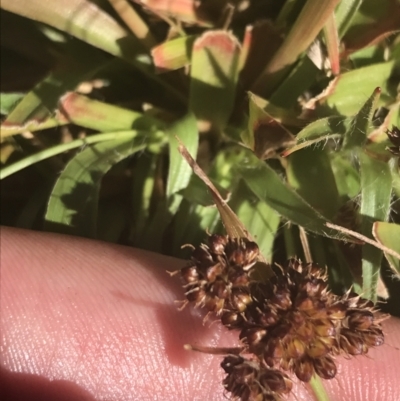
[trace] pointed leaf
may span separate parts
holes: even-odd
[[[190,154],[196,157],[197,153],[199,137],[198,136],[197,122],[193,113],[189,113],[168,128],[169,144],[170,142],[169,150],[170,160],[167,184],[167,197],[168,197],[186,188],[190,180],[192,173],[192,169],[182,157],[178,150],[179,144],[177,138],[185,145]]]
[[[239,71],[240,45],[236,38],[231,34],[225,31],[208,31],[195,41],[192,54],[192,60],[190,94],[189,106],[198,119],[210,122],[220,128],[225,126],[232,111]]]
[[[396,61],[391,61],[383,63],[375,64],[369,66],[356,69],[342,74],[333,82],[332,87],[327,96],[322,96],[316,111],[322,115],[333,114],[339,114],[343,116],[350,116],[354,115],[359,111],[360,107],[365,101],[366,94],[370,93],[374,88],[379,87],[382,89],[380,105],[390,104],[394,101],[391,94],[390,79],[389,79],[396,67]]]
[[[378,242],[384,246],[393,250],[400,254],[400,225],[398,224],[383,222],[375,222],[373,226],[373,235]],[[394,273],[400,278],[400,258],[397,258],[394,256],[385,252],[385,255]]]
[[[34,164],[65,152],[100,142],[113,140],[127,136],[132,137],[138,135],[138,131],[120,131],[116,132],[111,132],[94,135],[89,136],[83,139],[78,139],[70,142],[64,143],[45,149],[44,150],[28,156],[14,163],[8,165],[0,170],[0,180],[9,176]]]
[[[341,139],[348,130],[351,125],[352,120],[349,118],[344,119],[342,116],[332,116],[313,121],[297,134],[296,139],[297,144],[282,152],[282,156],[287,156],[299,150],[318,143],[321,142],[325,142],[329,139]]]
[[[362,216],[361,233],[367,237],[372,238],[372,229],[374,221],[387,221],[390,208],[390,203],[392,186],[391,173],[388,164],[373,158],[362,151],[359,152],[361,183],[361,194],[360,215]],[[362,251],[363,292],[363,296],[376,302],[376,290],[382,258],[382,251],[371,245],[365,244]]]
[[[372,124],[372,120],[373,114],[377,106],[381,92],[381,88],[379,87],[374,90],[373,93],[353,119],[349,129],[345,133],[343,144],[343,149],[350,149],[354,147],[359,147],[363,146],[366,142],[369,131]]]
[[[238,166],[238,172],[247,185],[258,198],[266,203],[286,219],[305,228],[305,229],[321,235],[336,238],[335,231],[326,227],[325,223],[329,221],[326,219],[312,207],[299,195],[285,183],[281,179],[275,171],[265,163],[261,161],[249,153],[247,165]]]
[[[135,132],[117,139],[94,145],[85,149],[70,161],[58,179],[52,192],[45,217],[46,221],[46,230],[93,238],[97,237],[97,211],[100,187],[102,178],[113,165],[145,147],[143,136],[134,138]]]

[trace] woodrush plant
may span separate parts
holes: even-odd
[[[390,268],[389,276],[397,277],[400,271],[399,178],[398,158],[399,96],[400,10],[397,0],[375,0],[201,1],[51,0],[5,0],[1,1],[3,61],[1,100],[2,223],[19,227],[41,229],[125,244],[183,257],[182,243],[200,244],[206,231],[223,234],[221,219],[230,238],[254,238],[266,267],[276,262],[283,266],[292,258],[327,267],[327,280],[331,293],[346,294],[349,289],[374,302],[389,295],[380,273]],[[178,151],[178,138],[200,165],[190,167]],[[225,364],[227,371],[235,371],[237,359]],[[199,166],[206,172],[208,181],[198,178]],[[267,280],[268,269],[257,269],[257,274]],[[395,291],[387,300],[395,304]]]

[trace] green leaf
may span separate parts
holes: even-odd
[[[336,22],[337,20],[338,34],[340,40],[344,35],[347,31],[363,0],[342,0],[337,7],[335,12]]]
[[[288,182],[297,192],[307,202],[316,210],[328,219],[332,219],[337,212],[339,207],[339,195],[328,154],[326,150],[307,148],[295,153],[287,158],[288,162],[286,171]]]
[[[225,31],[208,31],[195,41],[193,46],[191,76],[189,109],[195,114],[198,119],[210,122],[221,129],[226,125],[232,111],[234,102],[239,70],[240,46],[236,38],[231,34]]]
[[[0,113],[4,115],[8,115],[18,102],[22,99],[25,94],[23,93],[18,92],[10,93],[6,93],[2,92],[1,94],[0,92]]]
[[[400,255],[400,225],[398,224],[383,222],[375,222],[373,226],[373,235],[380,244],[395,251]],[[399,279],[400,277],[400,259],[392,255],[385,252],[386,259],[388,260],[389,264]]]
[[[1,5],[4,9],[27,18],[49,25],[69,34],[89,44],[116,56],[125,58],[136,63],[136,58],[139,52],[143,50],[139,41],[133,35],[129,35],[126,30],[109,15],[92,1],[86,0],[52,0],[44,2],[41,0],[3,0]]]
[[[41,122],[50,116],[55,112],[59,99],[67,92],[73,90],[82,80],[87,79],[95,73],[104,63],[105,59],[102,53],[81,43],[74,42],[69,44],[66,53],[67,55],[65,61],[61,64],[42,81],[37,84],[31,91],[27,93],[7,117],[1,126],[24,126],[29,121]]]
[[[163,43],[153,48],[151,52],[154,64],[158,71],[159,72],[164,72],[178,69],[190,64],[193,44],[197,36],[193,35],[181,37]]]
[[[252,155],[248,154],[248,162],[238,167],[238,172],[247,185],[258,198],[265,202],[282,216],[290,221],[303,227],[307,230],[311,231],[320,235],[337,238],[337,233],[333,230],[329,229],[324,225],[328,221],[299,195],[285,183],[281,179],[273,169]]]
[[[5,167],[0,170],[0,180],[5,178],[13,174],[34,164],[67,151],[99,142],[108,141],[127,136],[131,137],[137,135],[138,131],[120,131],[118,132],[109,132],[90,136],[83,139],[79,139],[66,143],[65,143],[48,148],[42,151],[29,156]]]
[[[362,151],[359,151],[361,183],[361,195],[360,214],[362,218],[361,229],[361,233],[367,237],[372,238],[372,234],[373,223],[377,221],[387,221],[390,208],[390,204],[392,185],[390,168],[388,164],[373,158]],[[364,244],[362,251],[363,297],[376,301],[377,296],[376,291],[379,275],[379,271],[381,266],[382,254],[381,250],[369,244]]]
[[[167,195],[168,197],[186,188],[190,180],[192,174],[192,170],[191,168],[178,151],[179,144],[176,138],[177,136],[188,150],[191,155],[196,158],[199,140],[196,119],[192,112],[188,114],[170,126],[167,132],[168,133],[170,146],[169,147],[170,160],[167,184]]]
[[[249,114],[247,130],[243,131],[241,137],[244,144],[252,150],[260,159],[265,159],[274,155],[277,150],[286,146],[294,142],[295,138],[283,125],[272,117],[267,111],[260,107],[258,100],[260,99],[251,94],[249,95]]]
[[[298,133],[296,137],[296,145],[285,150],[282,154],[282,156],[287,156],[299,150],[321,142],[325,142],[330,139],[339,139],[347,132],[351,125],[352,120],[349,118],[344,118],[340,116],[331,116],[325,118],[319,119],[311,123]]]
[[[94,145],[85,149],[70,161],[58,179],[52,192],[45,217],[46,223],[46,230],[93,238],[97,238],[97,212],[100,186],[102,178],[113,165],[145,147],[143,135],[137,137],[134,131],[129,134],[123,135],[117,139]]]
[[[44,2],[40,0],[3,0],[1,6],[6,10],[22,16],[51,26],[110,54],[125,60],[143,72],[150,79],[156,82],[181,102],[185,100],[184,96],[174,87],[161,78],[154,74],[151,58],[147,53],[139,39],[129,33],[110,15],[90,0],[52,0]]]
[[[362,147],[366,143],[368,134],[371,126],[373,114],[377,106],[381,92],[381,88],[377,87],[374,91],[368,100],[364,104],[363,106],[353,119],[348,130],[346,131],[343,142],[343,149],[350,149],[356,147]]]
[[[110,131],[133,129],[153,131],[159,129],[165,129],[164,123],[157,119],[132,110],[127,109],[88,98],[88,97],[75,93],[69,93],[61,99],[60,108],[72,123],[91,129],[105,132]]]
[[[348,156],[347,152],[337,152],[331,156],[331,164],[339,194],[340,197],[343,202],[356,197],[360,192],[360,177],[358,171],[356,170]]]
[[[370,93],[375,88],[380,87],[382,91],[381,97],[379,105],[389,105],[393,103],[394,99],[392,94],[395,90],[390,81],[391,76],[396,67],[396,61],[390,61],[384,63],[374,64],[367,67],[360,68],[341,74],[332,85],[333,85],[328,95],[321,100],[320,105],[317,110],[321,115],[334,114],[339,114],[343,116],[352,116],[359,112],[360,107],[365,101],[366,93]]]
[[[363,0],[358,10],[354,15],[343,39],[345,49],[347,54],[366,47],[383,41],[387,38],[399,32],[400,20],[400,9],[398,0],[381,0],[378,8],[376,0]]]
[[[287,67],[291,66],[306,49],[310,46],[324,26],[340,0],[308,0],[303,7],[301,12],[285,40],[254,85],[254,91],[261,94],[270,95],[271,91],[275,89],[287,72]]]
[[[273,246],[276,233],[279,225],[280,219],[280,215],[266,203],[257,199],[250,191],[246,185],[241,181],[239,185],[234,192],[231,199],[230,204],[232,208],[246,228],[256,241],[263,255],[268,263],[272,263],[273,251]]]
[[[151,196],[153,192],[155,179],[155,174],[157,166],[157,160],[160,155],[148,152],[147,152],[138,160],[134,171],[132,193],[132,206],[131,210],[132,214],[132,226],[131,237],[134,246],[141,246],[144,231],[150,215],[150,210]]]
[[[302,56],[294,65],[288,74],[280,83],[278,87],[274,89],[269,99],[274,105],[285,108],[293,108],[298,106],[298,98],[313,85],[315,84],[316,77],[319,73],[319,68],[306,56]]]
[[[68,124],[69,122],[65,117],[56,112],[56,116],[47,118],[40,122],[33,120],[29,121],[22,125],[20,124],[16,125],[12,125],[2,124],[0,127],[0,133],[2,138],[9,136],[20,134],[27,131],[34,132],[46,129],[51,128],[62,126]]]

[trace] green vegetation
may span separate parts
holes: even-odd
[[[198,244],[208,232],[224,232],[214,194],[193,171],[178,150],[178,137],[258,244],[266,261],[281,261],[296,255],[328,266],[330,285],[338,292],[353,285],[356,291],[375,301],[378,296],[387,298],[387,290],[379,275],[383,267],[390,272],[389,283],[400,274],[400,182],[398,155],[387,147],[400,146],[389,139],[386,132],[400,125],[400,4],[392,0],[310,0],[200,1],[165,1],[127,2],[123,0],[2,0],[1,175],[2,224],[100,239],[182,257],[187,255],[181,244]],[[326,223],[348,228],[374,241],[364,246],[350,234]],[[222,218],[226,224],[235,224],[230,214]]]

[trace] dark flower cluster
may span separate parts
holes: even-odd
[[[207,244],[203,244],[193,250],[191,264],[181,270],[187,301],[204,308],[219,317],[223,325],[232,330],[237,330],[243,347],[239,355],[227,355],[221,365],[227,375],[223,383],[224,387],[236,399],[243,401],[277,401],[292,390],[292,382],[285,372],[293,372],[301,381],[308,382],[315,373],[324,379],[333,379],[337,372],[335,357],[340,354],[351,355],[367,354],[369,348],[383,344],[384,338],[381,327],[374,314],[374,304],[351,292],[338,296],[329,291],[326,272],[315,264],[291,260],[283,267],[277,266],[271,267],[275,275],[265,283],[254,279],[255,264],[259,256],[259,250],[257,244],[244,238],[231,238],[227,236],[210,235]]]

